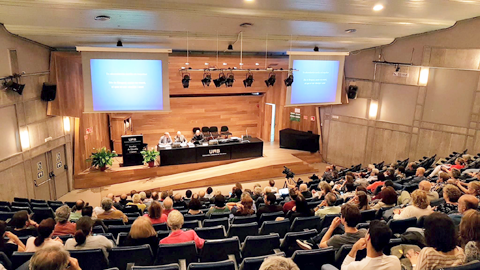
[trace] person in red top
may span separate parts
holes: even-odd
[[[161,240],[159,244],[173,244],[194,241],[197,248],[200,249],[204,247],[205,240],[199,237],[194,230],[183,231],[181,228],[184,222],[184,218],[182,214],[178,211],[174,209],[168,216],[167,224],[172,231],[169,236]]]
[[[433,177],[436,175],[437,175],[442,171],[446,172],[450,172],[453,168],[460,170],[464,168],[465,166],[465,160],[462,158],[457,158],[454,165],[446,164],[436,166],[434,170],[429,176],[429,177]]]
[[[288,213],[290,211],[295,207],[295,200],[297,196],[297,194],[294,189],[290,189],[289,191],[289,195],[291,199],[292,200],[288,202],[283,205],[283,209],[284,213]]]
[[[162,213],[163,211],[162,207],[159,202],[155,201],[152,201],[150,206],[148,209],[148,214],[144,214],[144,216],[149,218],[152,224],[156,224],[163,223],[167,222],[167,218],[168,218],[166,214]]]
[[[56,209],[55,214],[56,215],[55,219],[57,223],[56,224],[52,236],[67,235],[74,235],[76,231],[76,224],[74,223],[69,222],[69,219],[71,211],[69,207],[66,205],[64,205]]]
[[[167,197],[163,202],[163,214],[164,214],[168,216],[170,212],[172,212],[174,210],[173,207],[173,200],[171,198]]]

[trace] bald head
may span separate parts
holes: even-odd
[[[114,200],[114,194],[113,193],[109,193],[106,197],[111,199]]]
[[[305,184],[301,184],[299,187],[299,191],[302,192],[307,191],[308,190],[308,186]]]
[[[479,201],[475,196],[466,194],[468,195],[463,195],[459,198],[458,203],[458,211],[462,214],[466,211],[472,209],[477,209],[478,207]]]
[[[432,187],[431,183],[428,181],[424,180],[419,183],[419,189],[421,190],[425,190],[423,191],[429,192]]]
[[[179,193],[178,193],[174,195],[174,201],[180,201],[182,198],[181,194]]]

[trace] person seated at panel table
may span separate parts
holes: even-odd
[[[186,143],[187,141],[184,135],[181,135],[183,134],[179,131],[178,130],[177,134],[174,139],[174,143]]]
[[[161,137],[159,141],[159,145],[167,145],[172,144],[172,139],[169,133],[170,132],[165,132],[163,136]]]
[[[195,133],[194,137],[191,140],[191,142],[196,143],[200,143],[198,144],[204,143],[202,142],[206,139],[205,138],[203,134],[200,130],[197,130]]]

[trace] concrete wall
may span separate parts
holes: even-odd
[[[36,177],[33,173],[31,159],[62,145],[66,145],[66,156],[68,168],[68,175],[70,183],[72,178],[72,146],[70,133],[64,131],[63,117],[55,117],[47,116],[46,111],[47,103],[39,99],[43,83],[48,81],[49,74],[22,77],[19,82],[26,85],[22,96],[10,91],[0,90],[0,139],[4,145],[0,149],[0,200],[13,200],[13,197],[24,197],[35,198],[36,189],[33,181]],[[0,77],[8,76],[18,72],[24,71],[28,74],[49,71],[49,65],[50,49],[9,34],[0,24]],[[22,150],[20,138],[20,132],[28,131],[30,146]],[[16,57],[11,57],[10,50],[16,50]],[[51,140],[45,141],[50,136]],[[75,122],[72,117],[71,123]]]
[[[480,110],[480,31],[480,18],[459,22],[451,28],[398,39],[392,44],[351,53],[346,59],[345,64],[347,83],[358,86],[358,98],[347,105],[330,106],[321,108],[324,142],[324,156],[328,162],[346,166],[360,163],[365,164],[384,161],[391,162],[409,157],[415,159],[435,154],[441,157],[455,151],[461,151],[468,149],[469,153],[480,153],[480,123],[478,123]],[[400,66],[400,72],[407,73],[408,77],[394,76],[396,65],[373,64],[373,60],[407,63],[413,63],[413,66]],[[419,83],[421,68],[429,67],[429,77],[427,86]],[[378,101],[378,111],[375,117],[369,117],[370,104]]]

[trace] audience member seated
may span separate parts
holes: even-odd
[[[69,221],[70,215],[70,208],[66,205],[64,205],[56,209],[55,214],[55,219],[57,223],[54,229],[53,236],[66,235],[72,235],[74,234],[76,230],[75,223],[73,223]]]
[[[153,254],[157,254],[158,242],[157,234],[150,221],[148,217],[138,217],[134,222],[127,237],[124,242],[124,246],[134,246],[147,244],[151,247]]]
[[[199,190],[198,197],[199,199],[202,204],[204,203],[208,203],[210,202],[209,198],[206,198],[205,195],[206,195],[205,191],[201,190],[200,192]]]
[[[214,206],[210,208],[206,214],[207,217],[209,217],[214,213],[229,213],[230,211],[230,209],[226,206],[225,201],[225,197],[222,195],[216,195],[214,198]]]
[[[467,263],[476,260],[480,260],[480,211],[476,210],[471,209],[471,210],[466,211],[462,218],[460,225],[459,236],[459,240],[461,245],[464,250],[466,256],[465,261]]]
[[[127,203],[127,205],[136,205],[142,212],[146,209],[146,205],[142,203],[141,199],[141,195],[139,194],[134,194],[132,198],[132,202]]]
[[[262,197],[262,188],[260,187],[255,187],[253,193],[252,198],[255,202],[258,198]]]
[[[422,216],[429,215],[433,212],[432,208],[430,206],[430,202],[425,191],[416,189],[411,195],[413,204],[406,207],[402,209],[395,209],[393,219],[399,220],[400,219],[405,219],[415,217],[418,219]]]
[[[341,217],[336,217],[332,222],[327,231],[322,238],[322,233],[316,236],[309,240],[304,241],[300,240],[297,240],[297,244],[303,249],[309,250],[310,249],[319,247],[322,248],[332,247],[335,249],[339,249],[342,245],[347,244],[355,244],[360,238],[364,238],[366,234],[367,230],[365,229],[356,229],[357,224],[361,221],[361,214],[359,209],[355,205],[345,204],[341,208]],[[335,230],[339,227],[341,223],[344,227],[344,234],[333,235]]]
[[[145,194],[145,200],[144,198],[143,202],[147,207],[148,208],[153,200],[152,195],[153,193],[150,191],[146,191]]]
[[[463,193],[473,195],[477,197],[478,198],[480,198],[480,181],[473,181],[467,184],[463,182],[459,181],[457,181],[457,185]],[[466,186],[467,188],[464,187]]]
[[[383,196],[382,194],[382,199],[373,206],[370,208],[373,209],[378,210],[382,208],[391,207],[395,206],[397,202],[397,198],[398,196],[396,192],[393,187],[386,187],[383,191],[382,189]]]
[[[376,269],[374,270],[401,270],[401,264],[399,259],[395,255],[388,256],[383,253],[383,249],[388,245],[392,235],[392,231],[387,224],[377,220],[375,220],[370,223],[368,232],[365,237],[360,239],[353,245],[352,249],[348,255],[344,260],[340,270]],[[356,257],[357,251],[367,248],[367,253],[366,257],[360,261],[355,261]]]
[[[113,208],[113,201],[109,198],[103,198],[101,204],[104,211],[104,212],[98,215],[97,214],[97,218],[102,220],[117,219],[123,219],[124,222],[128,222],[128,217],[122,212]],[[137,195],[139,194],[134,194]]]
[[[71,211],[70,217],[69,220],[78,220],[82,215],[82,211],[85,206],[88,206],[88,203],[86,203],[82,200],[77,200],[75,205],[73,207]]]
[[[275,181],[271,179],[269,181],[269,185],[271,189],[271,192],[274,193],[278,193],[278,190],[275,186]]]
[[[426,179],[425,175],[424,177],[425,172],[425,168],[421,167],[417,168],[415,176],[409,183],[411,184],[418,183],[419,183]]]
[[[405,169],[405,167],[401,166],[399,166],[395,172],[395,176],[396,180],[397,180],[401,179],[406,178]]]
[[[458,201],[458,213],[454,214],[450,214],[449,216],[453,221],[456,226],[459,226],[460,223],[464,213],[469,210],[472,209],[477,210],[479,202],[479,201],[475,196],[471,195],[462,195]]]
[[[169,197],[167,197],[163,202],[163,213],[168,216],[170,212],[172,212],[174,210],[173,207],[173,200]]]
[[[426,217],[424,224],[425,229],[424,233],[427,247],[423,248],[419,253],[412,250],[409,250],[406,255],[411,262],[414,270],[430,270],[456,266],[464,264],[465,256],[462,248],[456,246],[457,238],[457,231],[453,222],[446,214],[436,212]]]
[[[234,192],[232,193],[231,197],[228,201],[228,202],[232,202],[237,203],[235,202],[240,202],[242,193],[243,193],[241,189],[237,188],[234,188]]]
[[[428,181],[424,180],[419,183],[419,189],[425,191],[427,194],[428,199],[429,197],[430,202],[434,201],[439,199],[439,195],[438,192],[432,190],[432,183]]]
[[[205,240],[199,237],[194,230],[183,231],[182,228],[184,222],[184,218],[182,214],[178,211],[174,210],[169,214],[167,224],[172,231],[169,236],[161,240],[159,244],[172,244],[188,242],[193,241],[195,242],[197,248],[199,249],[203,248]]]
[[[36,252],[36,251],[49,246],[58,246],[63,247],[63,241],[57,237],[55,239],[51,239],[55,225],[55,221],[51,218],[42,220],[37,228],[38,232],[38,237],[32,237],[28,238],[26,243],[25,252]]]
[[[356,194],[348,203],[355,205],[359,208],[360,211],[369,210],[370,210],[370,208],[367,194],[363,191],[356,191]]]
[[[340,213],[341,209],[341,207],[339,206],[335,206],[335,205],[337,198],[334,193],[331,192],[326,195],[324,200],[314,209],[315,211],[315,216],[317,216],[323,219],[325,215],[330,214],[336,214]]]
[[[457,158],[454,165],[448,164],[438,165],[432,172],[429,176],[430,178],[435,176],[439,174],[442,171],[446,172],[450,172],[453,169],[461,170],[462,169],[465,167],[464,162],[465,161],[461,158]]]
[[[307,199],[312,197],[312,193],[308,190],[308,186],[305,184],[301,184],[299,187],[299,191],[300,191],[303,197]]]
[[[332,181],[338,178],[338,172],[335,167],[334,165],[327,165],[324,173],[321,178],[324,181],[328,181],[326,182]]]
[[[245,193],[242,197],[241,202],[232,207],[231,211],[234,216],[249,216],[255,214],[255,212],[253,209],[253,200],[248,193]]]
[[[204,212],[200,210],[202,207],[202,205],[200,201],[195,194],[189,202],[188,205],[188,209],[189,209],[187,213],[189,215],[194,215],[201,214]]]
[[[271,213],[276,212],[283,211],[283,210],[282,206],[274,204],[276,203],[276,196],[272,193],[268,193],[264,196],[265,206],[258,208],[257,212],[257,216],[259,217],[264,213]],[[298,195],[297,198],[298,200]]]
[[[418,166],[417,165],[415,162],[409,162],[406,168],[405,173],[406,177],[412,176],[416,175],[417,170],[416,172]]]
[[[264,260],[259,269],[260,270],[300,270],[298,266],[289,258],[285,258],[280,256],[269,256]]]
[[[213,192],[213,188],[212,187],[208,187],[206,190],[205,198],[209,199],[209,200],[213,198],[214,196]]]
[[[87,206],[83,208],[82,212],[82,216],[90,217],[94,222],[94,227],[97,226],[102,226],[104,230],[104,231],[108,231],[108,227],[104,224],[102,220],[98,219],[95,217],[93,217],[93,207],[91,206]]]
[[[450,184],[447,184],[443,189],[443,198],[445,199],[445,203],[438,205],[436,210],[444,213],[448,215],[449,214],[458,212],[457,208],[458,204],[458,201],[462,194],[460,190],[455,186]]]
[[[73,238],[68,239],[65,243],[65,248],[68,250],[81,250],[98,249],[102,249],[106,256],[108,256],[108,253],[114,246],[113,242],[109,240],[103,235],[92,235],[92,227],[94,223],[91,218],[87,217],[81,217],[76,223],[76,228],[77,230]]]
[[[298,194],[295,200],[295,206],[292,210],[287,213],[286,217],[289,218],[290,222],[293,223],[294,219],[298,217],[310,217],[314,215],[314,211],[309,207],[307,202],[305,198],[300,194]],[[282,211],[282,207],[280,205],[280,211]],[[272,211],[275,212],[277,211]]]
[[[387,187],[391,187],[394,188],[394,184],[393,181],[389,180],[385,180],[387,181],[383,182],[383,187],[382,185],[378,185],[376,186],[374,194],[376,195],[372,198],[375,202],[375,200],[379,200],[383,198],[384,192],[383,192]]]
[[[152,202],[149,208],[148,209],[148,213],[143,215],[146,217],[150,219],[151,224],[158,224],[167,222],[167,215],[162,212],[164,212],[160,203],[156,201],[152,201]]]
[[[13,229],[11,232],[19,237],[26,236],[36,236],[37,232],[36,227],[37,229],[38,225],[35,221],[31,220],[29,215],[27,211],[26,210],[23,210],[16,212],[11,219],[9,223],[10,227],[11,225]]]
[[[4,252],[6,256],[10,258],[14,251],[22,252],[25,251],[25,246],[21,240],[19,240],[18,236],[6,230],[7,225],[4,221],[0,221],[0,252]],[[8,241],[5,239],[8,238]]]
[[[370,177],[364,178],[357,178],[354,183],[357,185],[360,185],[364,187],[367,187],[369,184],[370,183],[378,180],[379,170],[375,168],[373,168],[369,176]]]
[[[30,260],[29,265],[29,270],[82,270],[80,267],[77,259],[70,257],[70,254],[63,248],[56,246],[52,246],[50,247],[44,248],[35,253]]]
[[[332,189],[332,188],[327,182],[323,181],[322,181],[318,184],[318,188],[320,189],[320,192],[315,192],[314,190],[314,196],[312,197],[316,197],[320,200],[324,200],[326,194],[333,192]]]
[[[290,201],[286,202],[283,206],[283,210],[285,214],[294,209],[292,208],[295,207],[295,200],[297,196],[297,192],[293,189],[289,189],[289,193]]]
[[[184,207],[186,209],[188,205],[187,204],[183,199],[180,193],[178,193],[174,195],[173,200],[173,205],[174,209],[176,207]]]

